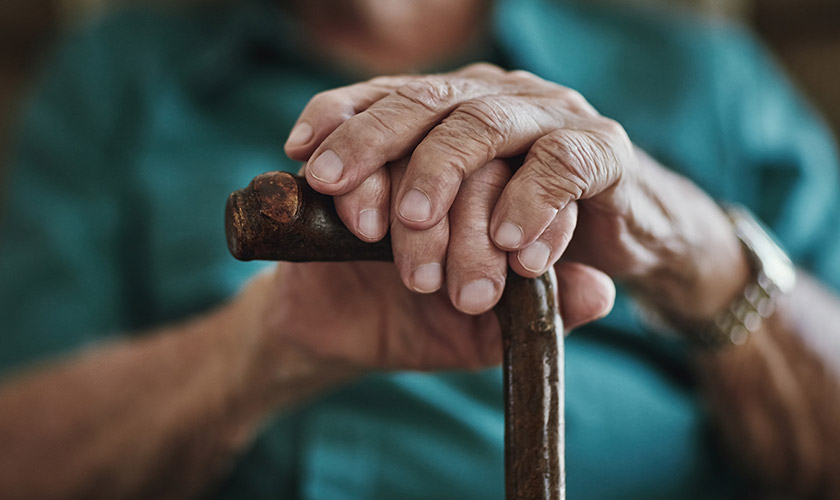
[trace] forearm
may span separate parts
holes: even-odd
[[[840,299],[801,272],[799,282],[793,293],[782,298],[774,314],[763,322],[760,330],[750,334],[747,344],[714,350],[697,348],[695,359],[701,386],[730,451],[761,484],[802,497],[833,498],[840,495],[840,476],[835,472],[840,454],[840,310]],[[655,264],[630,280],[642,299],[661,313],[671,325],[691,335],[710,325],[714,318],[739,296],[753,278],[748,259],[727,218],[714,202],[694,185],[654,164],[646,167],[659,172],[651,177],[664,184],[648,190],[655,201],[646,200],[648,220],[667,221],[656,225],[662,233],[648,239],[658,243],[649,247]]]
[[[714,351],[699,351],[696,359],[702,387],[729,449],[749,473],[773,490],[794,494],[796,498],[837,498],[840,493],[840,474],[837,469],[840,458],[840,300],[801,272],[796,290],[780,303],[775,314],[764,323],[759,331],[753,333],[745,345]]]
[[[293,353],[268,353],[251,324],[259,306],[258,284],[253,284],[243,297],[206,317],[131,341],[104,346],[16,377],[0,389],[0,491],[12,498],[173,498],[194,496],[220,475],[249,440],[271,411],[294,403],[335,380],[314,370],[316,366]]]

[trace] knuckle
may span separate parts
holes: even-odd
[[[434,158],[435,162],[429,162],[438,166],[439,170],[436,174],[442,174],[446,172],[456,172],[459,180],[465,179],[469,175],[470,167],[475,161],[476,154],[463,139],[458,135],[436,129],[435,133],[421,143],[416,149],[413,157],[422,158]],[[435,184],[444,185],[444,181]]]
[[[537,157],[541,163],[558,166],[577,175],[581,175],[584,171],[589,163],[586,148],[581,139],[577,134],[565,133],[554,133],[542,138],[535,143],[534,148]]]
[[[571,103],[575,103],[586,102],[586,101],[582,94],[576,90],[566,87],[561,87],[561,93],[564,100]]]
[[[537,141],[531,150],[535,160],[532,169],[538,177],[538,183],[546,187],[546,192],[564,194],[569,196],[573,199],[579,199],[585,196],[594,168],[591,151],[579,136],[570,134],[551,134]]]
[[[602,174],[603,178],[598,180],[606,182],[612,176],[610,172],[617,173],[627,158],[633,157],[633,146],[628,135],[623,127],[615,120],[601,117],[596,125],[589,134],[589,142],[596,162],[603,167],[598,172]]]
[[[391,87],[394,83],[396,77],[389,76],[378,76],[371,79],[366,82],[367,84],[379,87],[386,87],[384,88]]]
[[[600,127],[603,134],[612,141],[619,142],[629,142],[629,138],[623,126],[615,120],[608,118],[603,118],[602,116]]]
[[[465,128],[464,132],[485,144],[488,150],[494,153],[497,148],[504,143],[508,133],[507,124],[511,123],[511,118],[505,109],[493,100],[481,98],[468,101],[459,106],[450,116],[451,122],[459,122]]]
[[[510,83],[515,84],[527,84],[531,85],[537,83],[543,84],[546,82],[543,79],[531,72],[524,70],[514,70],[507,73],[507,79]]]
[[[331,89],[333,90],[322,91],[314,95],[311,99],[310,104],[326,108],[332,107],[338,105],[344,106],[346,100],[342,98],[342,89]]]
[[[528,71],[519,69],[520,70],[512,70],[507,74],[512,77],[521,78],[531,79],[538,78],[534,74]]]
[[[388,174],[382,169],[378,169],[372,174],[365,178],[359,186],[345,196],[351,196],[358,200],[360,204],[365,203],[372,205],[382,205],[387,202],[390,187]]]
[[[595,110],[584,96],[579,92],[573,89],[568,88],[564,88],[561,92],[561,97],[567,109],[577,114],[583,115],[588,114],[597,114]]]
[[[566,175],[556,170],[550,165],[537,161],[531,168],[529,173],[530,179],[525,178],[537,187],[531,201],[539,206],[549,206],[555,209],[559,209],[563,199],[577,200],[583,197],[586,189],[580,178],[574,175]]]
[[[355,111],[343,88],[339,88],[320,92],[314,95],[307,106],[307,111],[320,115],[324,113],[333,114],[340,113],[340,116],[345,120],[355,115]]]
[[[447,80],[435,78],[423,78],[411,82],[397,89],[396,94],[405,99],[412,105],[418,105],[432,112],[438,112],[451,106],[455,99],[458,93],[456,86]]]
[[[463,68],[460,72],[463,73],[483,73],[504,74],[506,70],[504,70],[498,66],[485,62],[476,62],[478,63],[473,63]]]
[[[400,129],[396,124],[400,123],[399,119],[395,119],[387,110],[375,109],[370,109],[362,115],[368,123],[370,129],[374,134],[379,136],[384,135],[390,137],[398,136],[400,133]]]

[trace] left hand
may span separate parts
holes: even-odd
[[[502,353],[499,323],[493,313],[467,314],[455,308],[444,291],[418,295],[404,286],[398,276],[406,271],[398,261],[396,268],[390,263],[351,262],[337,263],[278,264],[270,281],[264,277],[256,281],[260,292],[249,293],[246,302],[257,304],[261,312],[249,316],[261,319],[256,326],[263,345],[280,355],[291,350],[302,353],[314,365],[338,362],[365,370],[398,369],[428,370],[481,368],[498,364]],[[505,268],[505,253],[492,245],[487,230],[490,212],[510,174],[505,162],[494,161],[465,181],[450,212],[432,234],[453,240],[447,252],[450,265],[474,261]],[[604,316],[612,309],[615,293],[613,282],[600,271],[579,263],[563,262],[557,264],[557,306],[567,330]],[[394,256],[409,262],[418,250],[428,249],[424,232],[406,231],[397,224],[392,230]],[[405,161],[395,163],[388,168],[396,186],[405,167]],[[461,267],[448,272],[452,282],[463,279]]]
[[[667,171],[634,147],[621,125],[599,114],[579,93],[522,71],[507,72],[484,63],[443,75],[385,77],[319,94],[307,105],[285,147],[293,159],[306,160],[306,179],[316,190],[337,196],[335,204],[344,222],[359,237],[370,242],[384,236],[391,218],[395,255],[404,283],[416,291],[431,292],[442,285],[444,264],[451,299],[460,310],[474,314],[488,310],[498,299],[504,284],[505,262],[469,250],[484,238],[508,253],[507,261],[516,272],[527,277],[540,275],[566,252],[578,260],[657,295],[673,296],[682,312],[706,314],[719,306],[720,293],[707,297],[708,285],[720,286],[719,277],[734,290],[741,275],[729,272],[734,262],[743,265],[740,249],[724,216],[711,199],[691,183]],[[456,199],[460,190],[478,190],[485,193],[483,207],[459,207]],[[508,182],[493,160],[525,155],[521,166]],[[437,265],[441,275],[418,283],[417,276]],[[383,168],[390,162],[411,156],[405,168]],[[486,230],[470,231],[484,215],[490,223]],[[449,226],[467,229],[449,234]],[[714,259],[708,258],[710,248],[717,253]]]

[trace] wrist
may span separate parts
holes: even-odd
[[[641,216],[661,221],[658,231],[646,239],[650,244],[646,245],[651,264],[641,273],[627,280],[642,302],[676,325],[708,325],[741,294],[753,278],[750,262],[728,216],[719,205],[690,181],[654,163],[655,172],[650,172],[644,177],[659,184],[655,187],[648,186],[645,191],[651,194],[650,213]]]
[[[740,345],[746,342],[750,334],[758,331],[762,326],[763,321],[771,317],[775,311],[777,303],[786,295],[793,291],[796,281],[796,270],[790,259],[763,225],[744,207],[734,205],[726,206],[726,212],[741,246],[743,252],[748,258],[751,272],[750,280],[736,299],[729,303],[726,309],[716,316],[713,323],[700,331],[699,340],[708,347],[721,347],[728,344]]]
[[[703,313],[691,315],[661,306],[657,308],[666,323],[683,331],[699,344],[711,348],[717,348],[732,344],[739,345],[745,343],[750,334],[759,331],[763,321],[773,314],[777,302],[793,290],[796,279],[796,271],[791,261],[769,233],[753,216],[748,210],[738,206],[726,206],[726,214],[732,233],[738,242],[742,263],[740,268],[746,268],[746,279],[738,269],[737,280],[731,279],[727,282],[706,278],[709,287],[718,286],[718,296],[706,304],[713,304]],[[742,283],[736,288],[726,288],[727,283],[731,285]]]
[[[674,324],[699,326],[709,324],[739,296],[751,280],[752,275],[748,261],[734,236],[730,242],[728,238],[718,240],[718,244],[710,243],[704,248],[699,246],[679,257],[669,256],[665,259],[647,275],[635,287],[642,299]]]

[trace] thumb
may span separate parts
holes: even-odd
[[[613,309],[616,293],[615,286],[611,278],[601,271],[589,266],[575,262],[560,261],[556,264],[555,269],[557,275],[560,310],[566,333],[575,328],[604,317]]]

